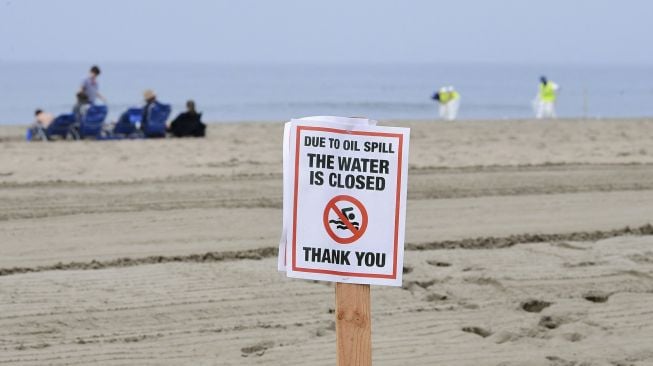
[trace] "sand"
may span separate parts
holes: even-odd
[[[103,141],[28,143],[21,141],[22,128],[0,127],[0,364],[207,365],[334,365],[335,339],[333,324],[333,285],[326,283],[287,279],[275,269],[275,251],[281,226],[281,123],[212,124],[205,140]],[[380,124],[412,127],[404,288],[372,287],[374,365],[653,365],[653,152],[653,120],[627,120],[493,121],[444,123],[384,121]]]

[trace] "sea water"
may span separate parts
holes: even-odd
[[[653,115],[653,65],[634,66],[463,64],[342,64],[331,65],[166,63],[100,63],[102,73],[99,78],[100,92],[108,98],[109,120],[116,120],[122,111],[142,103],[142,90],[150,88],[156,92],[160,101],[173,104],[173,114],[183,111],[186,99],[194,99],[206,122],[236,121],[285,121],[291,118],[315,115],[363,116],[375,119],[419,119],[436,120],[437,104],[430,98],[440,86],[453,85],[462,95],[459,119],[493,119],[526,118],[533,116],[532,102],[537,92],[539,76],[544,75],[561,86],[557,107],[558,117],[643,117]],[[87,74],[90,64],[78,63],[0,62],[0,124],[18,124],[32,121],[35,108],[39,108],[56,114],[70,112],[82,80]]]

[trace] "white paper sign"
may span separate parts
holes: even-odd
[[[284,228],[280,245],[279,270],[285,269],[289,277],[352,283],[400,286],[402,279],[409,139],[409,128],[377,127],[375,122],[356,118],[312,117],[293,121],[286,125],[284,142],[284,195]]]
[[[290,161],[290,127],[293,122],[288,122],[284,125],[283,148],[283,222],[282,233],[279,246],[278,265],[278,270],[286,272],[286,253],[288,222],[288,217],[290,216],[291,200],[291,194],[292,190],[290,178],[293,174],[293,167]],[[324,123],[337,124],[342,125],[343,128],[350,129],[354,126],[363,125],[375,126],[377,121],[364,118],[325,116],[313,116],[292,120],[299,121],[304,124],[313,124],[317,126]]]

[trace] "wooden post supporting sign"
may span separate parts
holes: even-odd
[[[335,308],[336,322],[337,366],[372,366],[371,351],[371,318],[370,285],[351,284],[343,283],[336,283],[335,292],[336,310]]]

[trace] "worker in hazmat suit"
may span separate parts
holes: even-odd
[[[460,104],[460,94],[451,86],[450,86],[440,88],[438,92],[436,92],[432,98],[433,99],[439,102],[439,117],[448,121],[452,121],[456,119]]]
[[[557,84],[549,80],[544,75],[540,79],[540,83],[538,93],[533,103],[537,120],[538,119],[556,118],[555,108],[555,104],[559,87]]]

